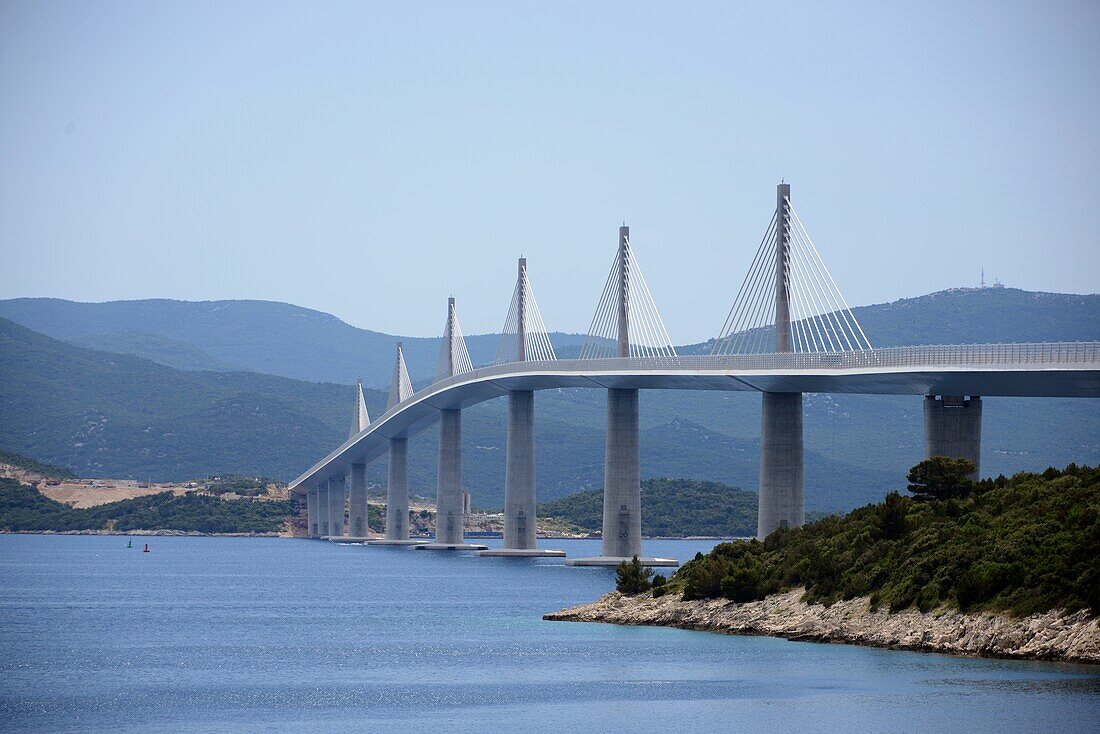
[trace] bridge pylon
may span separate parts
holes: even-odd
[[[440,424],[437,480],[436,529],[434,542],[415,546],[419,549],[438,550],[484,550],[487,546],[465,543],[464,535],[465,517],[461,476],[461,409],[457,408],[440,409]],[[448,312],[439,362],[437,368],[436,383],[473,369],[458,321],[455,306],[455,300],[452,296],[448,301]]]
[[[564,550],[538,549],[536,540],[537,520],[536,505],[534,425],[535,417],[535,395],[533,390],[511,390],[508,394],[505,476],[503,548],[478,551],[479,556],[525,557],[542,556],[565,556]],[[520,257],[518,263],[517,281],[498,350],[496,362],[550,361],[556,357],[528,280],[526,258]]]
[[[369,541],[371,546],[416,546],[426,541],[409,539],[409,440],[407,435],[389,437],[389,466],[386,473],[386,536]],[[387,412],[412,396],[412,384],[405,361],[405,351],[398,340],[393,376],[389,383],[389,400],[386,404]]]
[[[601,556],[571,559],[566,564],[580,566],[613,566],[637,556],[648,566],[675,566],[679,563],[673,559],[643,558],[641,533],[639,391],[635,388],[608,388]],[[617,254],[581,353],[581,359],[675,357],[675,351],[632,250],[629,227],[624,224],[619,229]]]
[[[426,541],[410,540],[409,511],[408,455],[408,438],[405,434],[388,438],[388,460],[385,538],[368,541],[372,545],[417,545]],[[413,395],[413,388],[404,357],[402,342],[398,341],[396,345],[396,356],[387,406],[387,412]]]

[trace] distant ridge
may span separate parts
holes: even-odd
[[[418,387],[431,378],[439,347],[439,339],[390,335],[354,327],[329,314],[281,302],[248,300],[190,301],[158,299],[85,303],[49,298],[23,298],[0,301],[0,316],[51,337],[86,347],[142,357],[181,370],[244,370],[318,382],[353,383],[360,376],[370,388],[388,387],[396,342],[401,341],[412,378]],[[466,341],[475,365],[490,362],[498,346],[498,334],[467,336]],[[584,336],[552,333],[555,346],[580,345]]]
[[[167,366],[188,370],[244,370],[318,382],[354,383],[360,376],[370,388],[388,387],[396,341],[402,341],[411,377],[418,388],[431,379],[439,349],[439,339],[393,335],[354,327],[329,314],[281,302],[249,300],[187,301],[160,299],[83,303],[51,298],[20,298],[0,301],[0,316],[52,337],[81,346],[143,357]],[[1033,292],[1010,288],[957,288],[922,296],[852,309],[875,347],[944,343],[1100,340],[1100,296]],[[500,337],[495,333],[465,337],[474,365],[488,364],[494,357]],[[561,358],[576,358],[585,335],[554,332],[550,337]],[[709,352],[709,342],[676,348],[684,354]]]

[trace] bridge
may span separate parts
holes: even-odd
[[[1100,397],[1100,343],[946,345],[875,349],[860,327],[792,205],[789,184],[779,184],[775,212],[710,354],[677,355],[630,246],[629,227],[620,227],[617,253],[578,359],[558,359],[533,294],[524,258],[520,258],[516,284],[494,365],[475,369],[465,346],[453,298],[448,300],[443,342],[434,383],[414,392],[399,342],[387,407],[380,418],[370,421],[360,384],[356,390],[355,418],[348,440],[291,483],[290,491],[306,499],[310,537],[445,550],[468,549],[483,555],[512,556],[565,555],[536,545],[534,397],[537,390],[579,387],[607,390],[607,416],[601,556],[567,560],[571,565],[613,565],[637,555],[650,565],[676,565],[674,560],[643,557],[641,539],[639,389],[735,390],[760,392],[762,403],[758,536],[804,523],[802,393],[906,394],[924,396],[925,455],[970,458],[979,476],[983,396]],[[465,543],[461,469],[461,410],[500,396],[508,398],[503,549]],[[438,422],[440,431],[436,505],[436,537],[433,543],[409,539],[408,438]],[[366,465],[388,454],[386,537],[370,539],[367,524]]]

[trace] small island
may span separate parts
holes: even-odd
[[[932,457],[909,471],[910,497],[894,492],[881,501],[841,516],[830,516],[799,528],[778,530],[764,539],[719,544],[708,555],[699,554],[667,580],[636,563],[619,567],[616,590],[596,602],[545,615],[545,619],[661,626],[979,656],[1100,663],[1100,487],[1100,468],[1076,466],[972,482],[965,478],[974,468],[969,461]]]

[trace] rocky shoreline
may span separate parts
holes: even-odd
[[[664,626],[741,635],[763,635],[802,641],[844,643],[896,649],[974,656],[1100,664],[1100,619],[1086,611],[1071,613],[1056,610],[1017,619],[991,613],[969,614],[948,610],[930,612],[906,611],[891,613],[882,610],[872,611],[867,597],[838,602],[828,607],[802,602],[802,588],[757,601],[740,604],[722,599],[683,601],[677,593],[655,598],[649,593],[629,598],[613,591],[594,602],[547,614],[542,618],[553,621],[599,622],[628,625]]]

